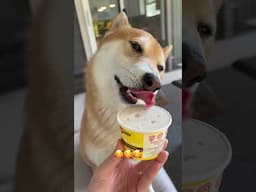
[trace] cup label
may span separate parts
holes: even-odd
[[[156,158],[162,149],[166,137],[167,131],[167,129],[165,130],[160,131],[151,133],[142,133],[120,127],[121,129],[121,136],[126,145],[126,148],[133,150],[139,149],[142,153],[142,157],[138,160],[147,160]]]

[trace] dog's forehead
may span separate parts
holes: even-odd
[[[211,24],[214,24],[216,14],[216,10],[217,11],[213,1],[215,0],[192,0],[194,1],[188,0],[183,0],[183,13],[182,11],[183,17],[183,23],[192,24],[195,22],[203,22]]]
[[[158,43],[153,43],[151,44],[147,44],[147,46],[145,46],[145,56],[151,58],[155,61],[155,64],[160,64],[164,63],[164,57],[163,50]]]
[[[130,37],[132,38],[130,40],[138,42],[142,45],[146,46],[149,42],[150,44],[150,39],[152,39],[148,36],[144,35],[141,35],[139,36]]]
[[[129,42],[130,41],[135,41],[139,43],[142,47],[144,51],[143,55],[146,57],[153,59],[154,61],[159,63],[164,62],[164,56],[162,47],[160,45],[154,37],[149,33],[143,30],[142,30],[135,28],[124,28],[122,29],[117,31],[106,36],[103,40],[101,44],[101,45],[106,43],[109,42],[117,40],[125,41]]]
[[[147,44],[158,44],[157,42],[152,35],[147,32],[146,31],[135,28],[129,28],[125,27],[127,28],[123,28],[120,30],[118,30],[104,37],[104,38],[102,41],[102,43],[105,43],[110,41],[119,40],[124,40],[129,41],[133,40],[138,41],[144,45]]]
[[[141,35],[139,36],[135,36],[130,39],[136,41],[139,43],[140,43],[143,48],[144,52],[144,56],[151,58],[157,61],[158,62],[162,62],[162,61],[164,58],[162,47],[159,44],[152,36],[145,35]]]
[[[155,61],[154,63],[160,63],[164,61],[164,57],[163,50],[159,43],[157,41],[152,35],[145,31],[136,29],[132,29],[136,32],[133,34],[131,34],[130,40],[134,40],[138,42],[142,45],[144,52],[144,56],[149,58]]]

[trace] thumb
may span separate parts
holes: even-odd
[[[138,191],[145,191],[146,188],[147,190],[152,183],[155,177],[158,173],[161,168],[165,163],[168,157],[169,153],[166,151],[162,151],[159,155],[157,159],[153,160],[151,166],[147,168],[141,177],[141,178],[138,184]]]

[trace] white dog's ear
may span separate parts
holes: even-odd
[[[112,21],[111,26],[109,32],[112,32],[116,30],[120,29],[124,27],[130,27],[130,26],[127,16],[124,12],[121,12],[120,14],[115,17]]]
[[[216,14],[222,6],[223,4],[223,0],[213,0],[214,6],[215,6]]]
[[[174,46],[170,45],[163,48],[163,50],[165,59],[167,59],[171,52],[173,47]]]

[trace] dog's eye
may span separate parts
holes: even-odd
[[[164,67],[161,65],[157,65],[157,67],[160,72],[164,70]]]
[[[197,29],[199,33],[202,38],[207,38],[213,35],[212,28],[207,24],[199,23],[197,27]]]
[[[143,51],[142,47],[141,46],[138,42],[134,41],[129,41],[133,49],[136,53],[142,53]]]

